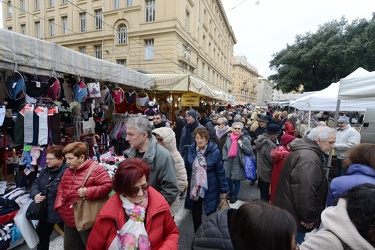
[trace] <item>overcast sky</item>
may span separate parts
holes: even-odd
[[[222,0],[227,16],[236,36],[237,42],[234,48],[235,55],[244,55],[251,64],[258,68],[259,74],[265,77],[275,73],[269,69],[269,62],[272,58],[272,54],[280,51],[286,47],[286,44],[293,44],[296,34],[304,35],[307,31],[315,32],[319,26],[329,21],[337,20],[344,16],[350,21],[359,18],[363,18],[370,19],[375,11],[375,0]],[[3,25],[2,18],[1,3],[0,6],[0,29]]]
[[[280,51],[286,47],[286,44],[294,44],[296,34],[304,35],[307,31],[315,32],[319,26],[329,21],[341,19],[343,16],[350,21],[360,18],[370,19],[375,11],[375,0],[270,0],[222,0],[227,16],[236,36],[237,43],[234,47],[234,54],[239,56],[244,55],[251,64],[258,68],[258,73],[264,77],[274,74],[269,68],[269,62],[272,58],[272,54]]]

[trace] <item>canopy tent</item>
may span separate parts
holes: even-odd
[[[300,98],[294,101],[290,102],[290,106],[300,110],[309,111],[332,111],[336,110],[339,90],[343,81],[346,81],[345,87],[346,93],[351,92],[355,89],[357,89],[357,83],[353,84],[353,79],[357,79],[361,76],[374,76],[373,72],[369,72],[362,68],[359,68],[353,72],[345,78],[341,79],[340,82],[334,83],[322,90],[314,93],[310,95]],[[338,110],[345,111],[362,111],[366,110],[366,108],[375,104],[374,98],[373,100],[367,99],[365,101],[351,100],[345,100],[341,101],[340,109]],[[375,83],[375,78],[373,78],[373,82]],[[374,92],[375,94],[375,86],[374,84]]]
[[[154,78],[154,86],[153,90],[158,91],[170,91],[174,93],[193,92],[200,95],[209,97],[214,99],[223,100],[227,100],[228,96],[223,91],[216,88],[216,87],[204,82],[197,78],[187,74],[149,74],[147,75]]]
[[[56,74],[61,76],[62,74],[67,73],[79,76],[91,78],[100,81],[108,81],[132,86],[143,89],[150,89],[153,85],[153,78],[138,72],[117,64],[95,58],[64,47],[57,44],[30,37],[14,32],[3,29],[0,29],[0,69],[5,69],[12,70],[16,69],[22,72],[33,74],[48,75]]]
[[[354,100],[363,102],[370,101],[375,101],[375,71],[371,71],[373,72],[369,72],[349,78],[344,78],[340,80],[340,84],[338,94],[338,99],[341,100],[341,107],[346,100]]]

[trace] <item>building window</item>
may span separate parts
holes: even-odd
[[[148,22],[155,21],[155,0],[146,0],[146,22]]]
[[[9,28],[8,26],[8,30],[11,31],[13,30],[11,25]]]
[[[118,43],[121,44],[127,44],[127,29],[126,25],[123,24],[119,26],[118,33]]]
[[[55,36],[54,23],[54,19],[50,19],[49,21],[49,25],[50,35],[51,37]]]
[[[120,8],[120,1],[118,0],[114,0],[114,9],[116,9]]]
[[[190,13],[187,9],[186,11],[185,22],[185,27],[186,31],[189,31],[189,23]]]
[[[35,0],[35,10],[40,10],[40,0]]]
[[[132,0],[127,0],[127,7],[133,6],[132,5]]]
[[[145,44],[144,59],[147,60],[153,60],[154,58],[154,39],[147,39],[149,40],[145,40]]]
[[[117,62],[117,64],[121,65],[126,66],[126,59],[118,59]]]
[[[35,22],[35,37],[39,39],[40,39],[40,22]]]
[[[25,0],[20,0],[21,12],[23,15],[25,13],[26,9]]]
[[[68,33],[68,19],[66,16],[61,18],[62,28],[62,33],[63,35],[67,35]]]
[[[95,56],[94,54],[95,58],[102,59],[102,46],[100,45],[94,45],[94,50]]]
[[[27,25],[23,24],[19,27],[21,27],[21,34],[26,35],[26,26]]]
[[[49,0],[49,7],[54,7],[54,0]]]
[[[202,40],[202,48],[204,51],[205,47],[205,41],[206,43],[205,37],[206,39],[205,35],[203,35]]]
[[[80,18],[80,32],[85,32],[86,30],[86,13],[81,13],[79,14]]]
[[[81,46],[78,48],[80,53],[85,54],[86,54],[86,46]]]
[[[102,11],[101,9],[99,10],[95,10],[95,24],[96,30],[101,30],[102,28]]]
[[[9,1],[7,3],[7,9],[8,17],[12,17],[13,7],[12,8],[12,3],[13,2]]]
[[[68,2],[68,0],[62,0],[62,4],[67,4]]]

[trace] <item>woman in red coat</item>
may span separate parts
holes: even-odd
[[[64,227],[64,249],[69,250],[79,250],[84,249],[91,230],[91,228],[84,231],[78,231],[75,224],[74,215],[74,209],[73,204],[82,197],[86,197],[89,200],[94,200],[108,197],[108,195],[111,190],[111,180],[108,174],[103,167],[98,165],[89,158],[86,157],[88,150],[86,145],[82,142],[74,142],[67,145],[62,151],[65,155],[66,162],[69,166],[62,177],[58,187],[54,209],[59,213],[65,224]],[[89,170],[94,164],[94,167],[87,181],[86,185],[82,189],[82,185],[86,177]]]
[[[276,192],[278,180],[280,175],[280,173],[286,158],[290,151],[288,144],[297,138],[295,136],[287,134],[284,134],[281,138],[282,145],[275,149],[271,150],[271,155],[273,158],[274,165],[272,171],[271,175],[270,198],[270,202],[272,205],[274,197],[274,196]]]
[[[169,210],[169,206],[165,198],[148,184],[150,169],[149,165],[143,160],[139,158],[129,158],[120,163],[113,180],[113,188],[116,193],[108,201],[102,209],[97,218],[88,240],[87,249],[137,249],[142,250],[155,249],[178,249],[179,232]]]

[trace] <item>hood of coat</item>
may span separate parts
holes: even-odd
[[[372,167],[362,164],[351,164],[348,169],[347,175],[358,174],[356,173],[361,174],[373,177],[375,178],[375,169]]]
[[[159,135],[163,140],[163,145],[167,150],[171,152],[177,150],[175,134],[173,130],[169,127],[162,127],[160,128],[159,128],[152,130],[152,133]]]
[[[276,145],[276,140],[271,139],[267,134],[261,134],[263,135],[259,135],[256,141],[256,146],[257,148],[261,148],[264,145],[268,143],[271,144]]]
[[[317,143],[316,142],[305,137],[306,138],[298,139],[297,139],[293,141],[289,144],[291,151],[305,150],[306,149],[315,151],[318,154],[324,154]]]

